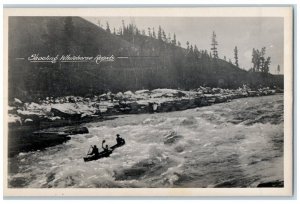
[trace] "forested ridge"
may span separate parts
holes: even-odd
[[[216,35],[212,30],[212,49],[209,51],[201,49],[189,42],[183,43],[176,40],[176,34],[167,34],[158,24],[158,28],[148,28],[148,30],[141,30],[131,23],[127,25],[123,22],[121,28],[110,28],[108,22],[105,29],[79,17],[9,17],[9,98],[16,97],[29,100],[39,97],[74,95],[79,95],[83,96],[103,93],[109,91],[116,92],[130,90],[164,88],[171,88],[188,90],[203,86],[227,88],[237,88],[245,84],[253,88],[257,88],[261,86],[275,86],[283,88],[283,77],[279,75],[270,75],[268,68],[272,60],[265,56],[265,47],[260,52],[257,48],[253,49],[253,67],[249,72],[238,67],[238,48],[233,44],[234,62],[219,58],[217,51],[217,42]],[[57,62],[53,63],[46,62],[32,63],[26,59],[33,54],[44,56],[68,55],[73,56],[114,56],[115,60],[111,62],[102,62],[98,64],[94,62],[68,63]],[[186,48],[182,48],[184,43]]]

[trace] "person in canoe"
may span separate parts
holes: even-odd
[[[119,134],[115,135],[117,136],[116,141],[117,141],[117,145],[119,145],[120,146],[125,144],[125,140],[122,138],[121,138]]]
[[[92,147],[92,152],[90,153],[87,154],[90,155],[97,156],[99,153],[99,151],[96,145],[95,145],[93,146]]]
[[[104,147],[105,140],[103,140],[102,145],[103,151],[99,152],[99,151],[96,145],[90,147],[92,147],[93,148],[91,153],[89,153],[87,154],[92,156],[88,156],[83,158],[85,162],[96,160],[106,157],[110,157],[108,156],[113,152],[110,150],[109,149],[108,145],[107,145]]]
[[[105,140],[102,141],[102,146],[103,152],[100,152],[104,154],[109,152],[109,148],[108,145],[105,145],[105,148],[104,146]]]

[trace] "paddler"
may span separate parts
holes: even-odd
[[[125,144],[125,140],[122,138],[121,138],[119,134],[115,135],[117,136],[116,141],[117,141],[117,145],[121,145]]]
[[[99,153],[99,151],[96,145],[92,146],[92,152],[90,153],[87,154],[89,155],[98,155]]]
[[[102,144],[103,152],[101,153],[107,153],[109,150],[109,148],[107,144],[104,148],[105,139],[104,141],[103,139]]]

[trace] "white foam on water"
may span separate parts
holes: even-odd
[[[231,117],[235,117],[236,113],[230,114],[230,110],[234,111],[239,104],[243,115],[243,108],[249,114],[245,107],[257,105],[254,101],[260,100],[260,106],[264,109],[264,103],[272,100],[278,109],[280,97],[274,96],[264,100],[259,98],[249,98],[248,104],[243,100],[211,106],[177,112],[163,113],[152,115],[131,115],[123,116],[114,120],[87,124],[90,133],[81,135],[73,135],[70,140],[63,144],[58,145],[39,152],[20,154],[19,173],[11,174],[9,180],[13,181],[21,177],[26,180],[25,187],[82,187],[86,188],[131,187],[213,187],[231,182],[232,187],[253,187],[262,181],[273,180],[283,180],[283,162],[282,157],[283,123],[276,124],[268,123],[256,123],[248,125],[242,122],[238,124],[227,122]],[[116,143],[115,134],[120,134],[126,141],[126,145],[115,150],[110,157],[85,163],[83,159],[91,145],[97,145],[101,150],[101,143],[104,138],[110,147]],[[221,109],[226,110],[222,116]]]

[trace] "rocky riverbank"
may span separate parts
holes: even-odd
[[[56,98],[49,97],[33,102],[23,102],[16,98],[9,105],[9,122],[9,136],[8,140],[9,144],[9,156],[13,156],[18,153],[39,150],[62,143],[69,139],[69,135],[85,133],[89,131],[79,124],[95,121],[99,121],[113,119],[113,115],[165,112],[184,110],[218,103],[227,102],[238,98],[271,95],[277,91],[266,88],[254,91],[245,88],[234,90],[215,88],[201,87],[197,90],[187,91],[168,89],[142,90],[134,92],[129,91],[122,93],[120,92],[116,94],[108,93],[96,96],[90,97],[68,96]]]
[[[109,116],[123,114],[133,114],[176,111],[205,106],[217,103],[227,102],[238,98],[271,95],[277,92],[268,88],[264,88],[254,91],[246,88],[242,88],[234,90],[217,88],[201,87],[196,90],[187,91],[170,89],[141,90],[134,92],[129,91],[122,93],[121,92],[114,94],[109,92],[101,95],[90,97],[68,96],[55,98],[49,97],[45,99],[40,99],[35,102],[23,102],[16,98],[10,104],[8,112],[9,114],[8,126],[38,126],[40,129],[50,127],[56,127],[70,125],[79,122],[87,122]]]

